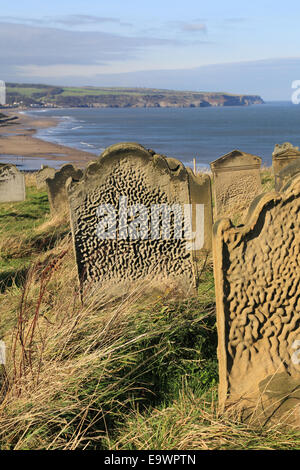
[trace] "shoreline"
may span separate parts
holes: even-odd
[[[7,110],[4,112],[8,117],[17,116],[18,120],[14,121],[10,124],[5,125],[0,127],[0,155],[10,156],[12,157],[17,156],[27,158],[52,160],[56,162],[71,163],[75,164],[79,168],[84,168],[88,162],[96,159],[97,155],[92,153],[43,140],[35,136],[40,129],[45,129],[57,126],[61,122],[59,118],[38,117],[36,118],[19,111]]]

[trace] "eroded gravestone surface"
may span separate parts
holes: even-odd
[[[282,186],[282,180],[280,176],[280,172],[286,167],[295,162],[300,161],[300,152],[298,147],[294,147],[291,143],[287,142],[283,144],[276,144],[274,150],[272,154],[272,159],[273,169],[275,181],[275,190],[279,190]]]
[[[9,164],[0,164],[0,202],[16,202],[25,200],[25,180],[24,175],[17,169],[15,165]]]
[[[208,175],[197,177],[179,161],[156,154],[135,143],[125,143],[112,146],[105,150],[96,162],[88,166],[80,182],[68,181],[67,188],[69,199],[72,231],[79,278],[82,286],[94,286],[106,283],[117,283],[144,278],[181,278],[194,285],[197,274],[197,262],[204,253],[211,249],[212,215],[210,179]],[[192,214],[192,229],[196,234],[192,244],[183,224],[190,209]]]
[[[210,164],[213,176],[213,192],[217,216],[230,214],[241,211],[247,208],[255,197],[262,192],[260,173],[261,159],[257,156],[242,152],[238,150],[234,150],[216,160]]]
[[[300,248],[300,179],[299,175],[289,181],[282,193],[274,192],[259,196],[253,203],[250,209],[247,222],[244,226],[234,227],[229,219],[221,219],[214,225],[213,248],[215,284],[217,307],[218,346],[219,371],[220,379],[219,398],[222,406],[237,404],[243,411],[243,417],[265,423],[287,413],[285,419],[300,425]]]
[[[48,166],[44,166],[36,173],[35,178],[36,176],[36,185],[38,189],[47,189],[46,180],[48,178],[53,178],[55,174],[56,170],[53,168]]]
[[[55,214],[62,213],[68,211],[68,201],[66,189],[66,183],[67,179],[71,177],[75,180],[79,180],[82,176],[83,173],[82,170],[76,168],[71,164],[64,164],[60,169],[55,172],[54,176],[46,179],[46,183],[48,192],[48,196],[50,205],[51,214]]]

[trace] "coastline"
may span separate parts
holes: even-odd
[[[7,110],[3,110],[8,117],[17,116],[18,120],[14,121],[10,124],[0,127],[0,155],[11,156],[11,157],[18,156],[28,158],[32,158],[52,160],[56,162],[72,163],[81,168],[85,167],[87,163],[98,158],[95,154],[58,144],[45,141],[35,136],[38,130],[54,127],[59,123],[59,118],[38,117],[36,118],[17,111]]]

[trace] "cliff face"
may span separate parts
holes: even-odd
[[[223,95],[218,95],[212,96],[210,99],[208,96],[208,100],[212,106],[247,106],[253,104],[263,104],[264,102],[260,96],[256,95],[233,95],[221,94]]]
[[[251,95],[235,95],[223,93],[194,92],[135,88],[111,88],[83,87],[79,88],[63,87],[52,87],[45,85],[7,84],[7,102],[12,105],[55,107],[197,107],[220,106],[246,106],[252,104],[260,104],[264,102],[259,96]]]

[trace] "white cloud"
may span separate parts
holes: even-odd
[[[97,31],[75,31],[28,25],[7,23],[1,22],[0,27],[0,63],[2,67],[26,66],[73,65],[95,65],[113,63],[117,61],[124,62],[133,58],[139,58],[147,48],[176,45],[179,41],[149,37],[133,37]]]
[[[31,65],[17,66],[16,69],[17,74],[24,78],[34,78],[43,79],[45,78],[51,80],[52,77],[59,78],[71,77],[75,78],[79,77],[86,78],[92,77],[99,74],[104,73],[105,69],[102,65],[85,65],[69,64],[65,65],[61,64],[62,65]]]
[[[112,17],[103,17],[94,15],[76,14],[70,14],[72,15],[54,16],[46,16],[39,18],[23,18],[16,16],[2,16],[1,19],[2,22],[11,22],[17,24],[24,24],[36,26],[39,25],[39,26],[60,25],[64,27],[68,27],[90,25],[102,25],[108,23],[116,24],[122,26],[132,26],[132,24],[127,22],[123,22],[120,18]]]
[[[170,28],[178,32],[185,32],[198,33],[198,32],[202,33],[206,33],[207,31],[207,26],[205,22],[200,20],[195,20],[190,22],[178,21],[169,21],[167,24],[167,28]]]
[[[182,29],[183,31],[194,32],[206,32],[207,30],[207,28],[205,24],[203,23],[183,23],[182,25]]]

